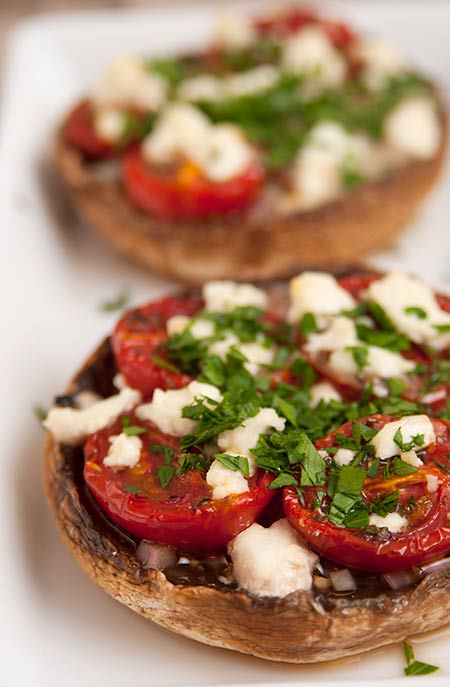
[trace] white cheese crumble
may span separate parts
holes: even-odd
[[[397,431],[401,431],[403,444],[411,441],[414,436],[423,435],[423,442],[420,446],[420,449],[426,448],[436,440],[434,428],[430,419],[425,415],[413,415],[404,417],[399,420],[388,423],[371,439],[370,444],[375,446],[375,455],[383,460],[401,454],[401,448],[394,441],[394,437]]]
[[[194,432],[197,422],[188,418],[182,418],[182,408],[192,405],[197,398],[208,398],[218,402],[222,401],[222,395],[219,389],[214,386],[193,381],[185,387],[177,390],[168,390],[156,389],[151,402],[140,406],[136,410],[136,414],[139,419],[153,422],[162,432],[178,437]]]
[[[81,390],[75,395],[73,399],[75,408],[83,410],[92,406],[102,400],[101,396],[95,392],[88,390]]]
[[[267,294],[262,290],[248,283],[239,283],[231,281],[210,281],[203,286],[202,295],[205,302],[205,310],[209,312],[229,312],[238,307],[253,306],[264,310],[267,305]]]
[[[203,339],[208,338],[214,335],[215,329],[213,322],[204,318],[199,318],[193,319],[187,316],[181,315],[175,315],[168,319],[166,323],[166,330],[170,338],[175,335],[184,333],[188,329],[192,336],[196,339]]]
[[[240,588],[245,590],[256,596],[284,597],[298,590],[306,591],[312,588],[312,572],[319,558],[305,546],[298,535],[291,527],[285,518],[274,523],[269,528],[265,528],[256,523],[242,532],[229,543],[228,549],[233,565],[233,576]]]
[[[216,76],[208,74],[200,74],[182,82],[178,90],[178,97],[183,100],[194,101],[214,101],[223,97],[223,80]]]
[[[337,390],[331,383],[324,381],[315,384],[311,386],[310,391],[310,406],[315,407],[322,401],[328,403],[333,400],[338,402],[342,400],[342,398],[340,394]]]
[[[342,55],[333,45],[329,39],[327,34],[322,28],[315,26],[309,26],[301,30],[285,41],[282,60],[284,68],[289,71],[313,78],[314,82],[325,88],[337,88],[344,82],[347,74],[347,66],[346,61]]]
[[[290,287],[291,306],[288,315],[288,322],[294,323],[302,318],[305,313],[311,312],[315,315],[324,315],[337,314],[343,310],[350,310],[356,307],[356,303],[352,296],[344,289],[338,283],[332,275],[322,272],[310,272],[306,271],[291,280]]]
[[[208,350],[210,354],[216,355],[225,360],[230,349],[234,346],[248,359],[243,365],[248,372],[253,375],[258,374],[262,366],[272,364],[274,357],[274,350],[263,346],[257,342],[247,343],[241,343],[239,339],[233,334],[226,334],[224,339],[216,341],[209,345]]]
[[[249,47],[257,40],[258,36],[256,29],[250,19],[233,13],[222,13],[217,17],[213,32],[213,43],[229,50],[241,50]]]
[[[368,137],[362,134],[352,134],[348,132],[339,124],[332,122],[321,122],[311,130],[307,143],[299,150],[292,167],[292,184],[293,188],[289,196],[292,206],[297,206],[306,209],[315,207],[337,197],[343,188],[343,170],[347,164],[364,176],[372,176],[378,172],[379,164],[374,168],[374,151],[375,147]]]
[[[423,462],[418,456],[415,450],[413,449],[401,453],[400,456],[403,461],[414,467],[418,468],[423,466]]]
[[[219,434],[217,440],[218,446],[226,453],[232,453],[246,457],[249,461],[250,475],[254,474],[256,467],[255,461],[250,452],[257,444],[259,436],[272,430],[282,431],[285,427],[286,420],[278,415],[274,409],[270,408],[262,408],[255,416],[246,419],[241,426],[231,430],[227,430]]]
[[[439,479],[436,475],[432,474],[427,474],[426,477],[427,485],[427,489],[428,493],[435,493],[437,490],[440,484],[440,480]]]
[[[362,62],[362,66],[361,77],[366,86],[371,90],[377,91],[383,88],[390,77],[397,75],[406,70],[406,64],[403,57],[397,47],[378,39],[366,38],[358,41],[353,50],[354,57]]]
[[[336,464],[342,467],[350,464],[355,456],[356,452],[352,450],[343,448],[339,448],[336,452],[333,457]]]
[[[151,163],[166,164],[173,162],[180,155],[197,165],[209,180],[223,182],[244,172],[255,158],[255,151],[245,138],[243,131],[237,126],[225,123],[212,125],[202,112],[189,104],[175,103],[167,107],[161,114],[154,129],[144,140],[142,144],[143,157]]]
[[[250,95],[268,90],[276,84],[279,78],[280,74],[278,69],[272,65],[261,65],[257,67],[231,75],[224,80],[224,97],[237,97],[245,95]]]
[[[243,493],[249,490],[248,482],[240,470],[234,471],[224,465],[219,460],[214,460],[206,474],[206,482],[213,488],[212,497],[214,500],[224,498],[233,494],[238,494]]]
[[[321,351],[330,352],[343,349],[348,346],[355,346],[359,343],[353,321],[346,317],[339,316],[331,319],[329,326],[324,331],[310,334],[305,345],[305,349],[310,353],[316,353]]]
[[[46,429],[50,431],[56,441],[69,444],[77,444],[91,434],[108,426],[122,413],[130,410],[141,401],[141,395],[138,391],[125,387],[120,393],[95,403],[84,409],[79,409],[56,407],[52,408],[43,424]]]
[[[435,104],[430,97],[418,97],[405,98],[389,112],[384,122],[384,139],[391,146],[412,157],[422,159],[430,159],[438,150],[441,139],[441,128]]]
[[[166,100],[168,88],[166,81],[157,74],[151,72],[143,60],[131,55],[124,55],[119,57],[106,68],[92,96],[96,106],[101,107],[108,106],[119,107],[126,107],[133,106],[154,111],[161,107]]]
[[[260,65],[260,66],[221,78],[206,74],[200,74],[184,81],[178,91],[178,97],[183,100],[194,101],[215,101],[226,98],[254,94],[268,90],[276,84],[280,75],[279,70],[272,65]]]
[[[94,128],[99,137],[108,142],[113,144],[120,140],[124,132],[124,117],[123,113],[120,109],[113,107],[106,107],[104,108],[100,108],[94,115]]]
[[[384,517],[376,514],[371,514],[369,517],[369,525],[374,526],[378,528],[386,528],[392,533],[399,533],[404,531],[407,527],[408,523],[407,519],[396,512],[392,512]]]
[[[396,329],[403,333],[415,343],[430,345],[439,350],[450,347],[450,332],[440,333],[435,326],[450,324],[450,315],[439,308],[432,289],[418,279],[396,272],[392,272],[373,282],[367,289],[367,297],[380,305],[384,310]],[[426,317],[422,319],[411,311],[407,312],[407,308],[419,308],[425,312]]]
[[[401,378],[415,367],[415,363],[403,357],[399,354],[383,348],[374,346],[366,346],[367,354],[367,359],[363,368],[359,369],[351,351],[343,349],[339,349],[332,352],[328,361],[328,367],[339,379],[342,383],[352,383],[360,377],[366,380],[374,380],[395,378],[397,377]],[[379,395],[384,396],[384,389],[379,388]]]
[[[137,436],[129,436],[123,433],[109,437],[110,446],[107,453],[102,463],[107,467],[115,467],[119,468],[126,467],[132,468],[136,466],[139,461],[142,447],[142,440]]]

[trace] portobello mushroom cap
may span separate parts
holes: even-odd
[[[197,579],[177,581],[167,572],[143,568],[136,554],[136,542],[109,521],[88,491],[83,479],[83,454],[80,448],[58,444],[49,433],[47,438],[43,461],[43,478],[47,501],[53,513],[64,543],[88,576],[108,594],[141,615],[174,632],[207,644],[230,649],[266,659],[294,663],[310,663],[341,658],[400,641],[415,633],[433,630],[447,624],[450,604],[450,569],[434,571],[416,585],[402,591],[391,591],[380,585],[377,592],[371,594],[357,593],[341,596],[315,592],[295,592],[284,598],[260,598],[221,583],[203,583]],[[68,396],[88,388],[105,397],[115,392],[112,382],[116,369],[108,338],[94,352],[75,376],[67,389]],[[270,289],[274,308],[286,309],[286,287],[275,286]]]

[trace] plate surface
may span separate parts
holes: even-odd
[[[174,285],[154,278],[120,258],[76,220],[58,190],[47,163],[51,135],[65,109],[90,86],[91,78],[112,55],[127,50],[157,53],[188,49],[205,38],[213,9],[193,8],[42,15],[18,26],[10,42],[4,82],[4,102],[0,146],[0,220],[3,233],[1,275],[3,296],[0,377],[5,394],[1,395],[2,459],[0,538],[2,557],[0,636],[3,684],[53,687],[78,685],[139,686],[262,685],[274,687],[297,684],[318,687],[354,684],[366,687],[432,686],[447,685],[450,674],[450,630],[437,637],[417,640],[417,657],[442,667],[436,677],[402,678],[403,656],[399,646],[381,650],[362,657],[311,667],[274,664],[201,645],[175,636],[145,621],[105,596],[85,577],[62,546],[42,495],[39,465],[43,436],[32,410],[35,405],[49,406],[54,392],[63,389],[68,377],[114,322],[115,315],[103,312],[100,305],[127,290],[134,302],[158,295]],[[450,94],[450,42],[448,38],[450,7],[443,2],[346,2],[329,4],[330,13],[346,16],[357,25],[395,41],[412,59],[439,80],[445,98]],[[400,267],[417,273],[444,289],[450,287],[450,249],[448,233],[450,171],[448,165],[439,187],[413,225],[394,245],[370,261],[380,268]]]

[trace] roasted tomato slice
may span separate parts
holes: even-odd
[[[204,552],[214,552],[220,550],[234,537],[253,523],[272,498],[275,492],[269,489],[271,477],[261,471],[249,479],[249,491],[213,501],[211,487],[207,484],[204,472],[194,468],[179,476],[175,473],[180,457],[179,440],[159,432],[153,425],[138,420],[131,415],[129,419],[132,425],[147,430],[139,435],[143,443],[139,462],[134,468],[119,468],[105,467],[103,463],[110,446],[109,438],[122,432],[122,423],[120,419],[111,427],[91,435],[86,442],[84,450],[85,459],[84,478],[92,493],[113,521],[138,539],[148,539],[168,544],[187,551]],[[162,486],[157,470],[163,466],[166,472],[163,481],[167,486]],[[163,451],[158,451],[157,446],[166,446],[166,461]],[[167,484],[167,468],[172,476]]]
[[[165,344],[168,337],[166,329],[166,321],[174,315],[185,315],[191,317],[202,307],[201,299],[192,297],[186,298],[169,297],[126,312],[116,326],[112,336],[112,345],[118,368],[125,378],[130,386],[141,391],[146,398],[150,398],[155,388],[173,389],[185,386],[191,381],[191,377],[175,369],[168,359]]]
[[[67,142],[79,150],[89,158],[98,159],[104,158],[110,156],[113,152],[113,146],[108,142],[103,139],[96,133],[93,123],[93,109],[90,100],[84,100],[74,107],[67,117],[63,127],[64,137]]]
[[[324,29],[328,36],[330,41],[339,49],[346,49],[356,38],[351,30],[346,24],[329,20],[323,20],[317,17],[313,12],[306,9],[291,8],[276,14],[270,17],[258,19],[254,22],[255,27],[261,35],[268,36],[278,37],[282,38],[296,33],[305,26],[314,24],[319,26]]]
[[[319,487],[303,487],[302,504],[294,487],[286,487],[283,496],[285,513],[293,527],[298,530],[313,549],[336,563],[358,569],[381,573],[408,568],[439,557],[450,552],[450,463],[448,458],[450,451],[450,422],[434,419],[432,421],[437,441],[419,453],[423,466],[411,470],[408,474],[391,473],[388,477],[384,478],[386,461],[382,461],[375,476],[365,478],[361,494],[362,500],[369,511],[383,500],[392,498],[396,504],[393,511],[405,519],[404,529],[395,533],[383,526],[374,527],[369,524],[358,528],[351,528],[335,524],[329,520],[332,488],[332,458],[328,462],[326,484]],[[316,443],[317,450],[341,446],[343,442],[336,439],[336,435],[351,437],[353,424],[349,422]],[[358,421],[367,427],[379,431],[393,417],[377,415]]]
[[[256,161],[243,173],[224,182],[214,182],[207,179],[195,165],[189,162],[183,163],[168,171],[147,165],[138,147],[125,154],[123,162],[123,184],[130,199],[140,210],[162,219],[186,219],[204,218],[245,209],[255,200],[263,185],[265,176],[262,166]]]

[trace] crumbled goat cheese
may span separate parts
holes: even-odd
[[[439,487],[440,483],[440,482],[439,478],[435,475],[431,474],[427,474],[426,477],[427,485],[427,489],[428,493],[435,493]]]
[[[392,512],[384,517],[376,514],[371,514],[369,517],[369,526],[373,526],[379,528],[386,528],[392,533],[399,533],[403,531],[407,528],[408,523],[407,519],[396,512]]]
[[[370,38],[359,40],[353,48],[353,54],[356,59],[362,63],[361,79],[370,90],[377,91],[383,88],[389,78],[397,75],[405,71],[406,65],[403,57],[395,46],[377,39]]]
[[[418,456],[415,450],[413,449],[401,453],[400,456],[403,461],[414,467],[420,468],[419,467],[423,466],[423,462]]]
[[[217,460],[214,460],[211,465],[206,475],[206,480],[209,486],[213,487],[212,497],[214,500],[224,498],[230,495],[243,493],[249,490],[249,485],[242,472],[238,470],[234,471],[227,467]]]
[[[241,343],[239,339],[233,334],[227,334],[224,339],[211,343],[208,348],[209,353],[218,356],[224,361],[228,353],[233,345],[248,359],[244,363],[244,367],[250,374],[254,375],[258,374],[262,366],[269,365],[273,362],[274,354],[274,350],[263,346],[257,342],[247,343]]]
[[[156,389],[151,402],[140,406],[136,409],[136,414],[139,419],[153,422],[162,432],[179,437],[193,432],[197,425],[196,421],[182,417],[182,409],[195,403],[196,398],[208,398],[218,402],[222,401],[222,395],[218,388],[214,386],[193,381],[185,387],[177,390],[168,390]]]
[[[124,131],[124,117],[123,113],[120,109],[111,107],[107,107],[101,108],[94,114],[94,128],[99,137],[108,142],[113,144],[117,142],[122,138]]]
[[[217,440],[218,446],[226,453],[233,453],[247,457],[249,461],[250,475],[254,474],[256,467],[255,461],[250,452],[257,444],[259,436],[272,430],[282,431],[285,427],[286,420],[282,418],[271,408],[263,408],[253,417],[247,418],[240,427],[231,430],[227,430],[219,434]]]
[[[120,435],[111,436],[109,439],[110,445],[106,456],[102,463],[107,467],[115,467],[119,468],[126,467],[132,468],[136,466],[139,461],[142,447],[142,440],[137,436],[129,436],[122,432]]]
[[[229,50],[240,50],[248,48],[257,40],[258,36],[257,32],[251,20],[245,17],[230,13],[221,13],[217,18],[213,31],[213,43]]]
[[[120,393],[100,401],[84,409],[79,409],[56,407],[52,408],[42,426],[51,432],[56,441],[68,444],[77,444],[91,434],[108,426],[122,413],[130,410],[141,401],[141,396],[138,391],[125,387]]]
[[[171,163],[180,155],[197,165],[211,181],[221,182],[239,175],[247,169],[255,157],[254,149],[247,141],[242,130],[235,125],[226,123],[212,124],[201,111],[189,104],[175,103],[168,106],[161,114],[154,129],[144,140],[142,144],[143,157],[151,163],[164,164]]]
[[[391,146],[410,156],[420,159],[429,159],[437,153],[441,139],[441,128],[435,103],[428,97],[412,97],[403,100],[388,113],[384,123],[384,139]]]
[[[329,39],[325,30],[317,26],[307,26],[296,33],[285,41],[283,52],[283,66],[289,71],[314,78],[314,82],[325,88],[336,88],[342,85],[347,75],[347,66],[346,61],[342,55],[333,45]]]
[[[356,303],[350,294],[340,286],[333,276],[322,272],[310,272],[306,271],[291,280],[290,285],[290,292],[291,304],[288,316],[289,322],[294,323],[299,320],[306,312],[311,312],[315,315],[326,315],[337,314],[343,310],[351,310],[356,307]]]
[[[175,315],[167,320],[166,325],[166,330],[170,338],[175,335],[184,333],[188,329],[193,337],[200,340],[213,336],[215,329],[212,321],[202,318],[193,319],[183,315]]]
[[[435,326],[445,326],[450,324],[450,315],[439,308],[432,289],[418,279],[400,273],[392,272],[373,282],[367,289],[367,297],[382,307],[396,329],[403,333],[415,343],[430,345],[438,350],[442,350],[450,346],[450,332],[440,333]],[[426,317],[423,319],[407,309],[412,308],[419,308],[425,312]]]
[[[339,448],[336,452],[333,457],[336,464],[342,467],[351,463],[355,456],[356,452],[352,450],[343,448]]]
[[[149,70],[144,61],[131,55],[123,55],[110,64],[106,69],[93,93],[94,104],[98,107],[125,107],[133,106],[154,111],[161,107],[166,100],[168,89],[167,84],[163,78]]]
[[[229,312],[238,307],[252,306],[264,310],[267,305],[267,294],[262,290],[250,284],[230,281],[209,281],[203,287],[202,293],[205,304],[205,309],[210,312]]]
[[[333,400],[338,402],[342,400],[341,396],[335,387],[329,382],[323,381],[324,382],[319,382],[311,386],[310,391],[310,406],[315,407],[322,401],[328,403]]]
[[[404,417],[399,420],[388,423],[371,439],[370,443],[375,446],[375,453],[377,457],[384,459],[401,454],[401,448],[393,441],[397,430],[401,430],[402,440],[404,444],[410,442],[414,436],[423,435],[423,442],[420,446],[420,449],[426,448],[436,440],[434,428],[430,419],[425,415],[413,415]]]
[[[298,535],[291,527],[285,518],[276,522],[267,529],[255,523],[242,532],[229,543],[228,550],[233,562],[233,576],[240,588],[244,589],[256,596],[284,597],[298,590],[306,591],[312,588],[312,572],[318,561],[318,557],[306,547]]]

